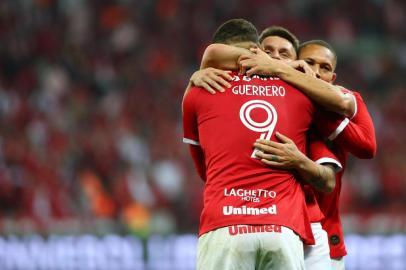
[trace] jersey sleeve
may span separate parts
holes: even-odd
[[[315,114],[314,119],[314,123],[317,130],[323,138],[327,138],[332,141],[344,130],[349,123],[349,119],[336,113],[327,111],[319,107],[318,107]]]
[[[372,119],[368,111],[367,107],[359,93],[353,92],[356,99],[357,108],[357,112],[355,116],[351,119],[343,130],[338,134],[336,138],[336,142],[349,152],[355,156],[359,158],[372,158],[376,153],[376,144],[375,131]]]
[[[376,152],[376,143],[375,132],[372,120],[367,108],[360,94],[356,92],[351,92],[345,89],[344,93],[353,95],[355,102],[355,112],[352,118],[347,118],[331,112],[319,111],[315,116],[315,123],[322,136],[327,138],[331,141],[335,141],[338,145],[358,158],[372,158]]]
[[[312,131],[309,132],[308,144],[308,148],[307,154],[309,158],[318,164],[323,165],[333,165],[334,168],[336,173],[342,170],[342,165],[339,160],[335,155],[328,147],[324,142],[321,136]]]
[[[348,118],[333,112],[327,111],[319,107],[315,114],[314,122],[318,130],[324,138],[327,138],[332,141],[332,140],[336,139],[339,134],[344,130],[349,123],[350,119],[354,118],[357,114],[358,107],[357,105],[356,98],[352,92],[346,89],[342,88],[341,91],[346,95],[350,96],[354,101],[355,106],[354,113],[352,117]]]
[[[198,90],[193,90],[193,87],[185,96],[182,105],[183,130],[183,142],[187,144],[195,145],[200,146],[199,140],[198,125],[197,121],[196,106],[196,95]]]
[[[204,153],[200,146],[199,140],[198,123],[196,109],[197,109],[195,99],[196,101],[196,95],[198,90],[192,91],[192,88],[185,96],[182,105],[183,131],[183,142],[189,145],[189,150],[193,160],[197,172],[204,182],[206,179],[206,169],[205,162]]]

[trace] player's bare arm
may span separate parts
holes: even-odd
[[[229,87],[225,80],[231,81],[231,76],[226,76],[222,73],[239,69],[240,73],[244,75],[245,70],[241,69],[241,66],[237,64],[240,57],[247,55],[253,55],[247,49],[230,45],[220,44],[211,44],[206,49],[204,53],[201,65],[201,70],[194,73],[190,80],[192,85],[202,87],[214,95],[216,91],[223,92],[225,87]],[[314,76],[314,72],[307,66],[305,62],[300,60],[290,62],[289,64],[293,67],[302,70],[306,73]],[[270,68],[266,66],[266,61],[263,61],[264,72]]]
[[[233,70],[238,70],[237,60],[241,55],[250,53],[247,49],[235,46],[216,43],[207,46],[203,56],[200,69],[193,74],[186,89],[185,95],[191,87],[196,86],[203,88],[212,94],[216,94],[216,91],[223,92],[225,88],[229,87],[228,81],[233,80],[229,73]]]
[[[238,62],[240,67],[240,73],[249,76],[256,75],[277,76],[281,73],[286,69],[292,68],[302,72],[310,76],[314,77],[316,76],[312,69],[308,65],[305,61],[301,60],[295,60],[291,61],[281,60],[273,58],[263,51],[257,48],[253,48],[250,50],[253,54],[239,56]]]
[[[237,64],[238,59],[241,55],[250,54],[250,51],[245,48],[241,47],[234,46],[223,44],[215,43],[208,46],[205,51],[203,55],[201,64],[200,69],[211,67],[224,70],[229,70],[236,71],[240,68]]]
[[[252,49],[250,50],[256,54],[252,55],[244,55],[239,58],[239,63],[248,76],[255,74],[268,75],[272,75],[277,76],[285,81],[290,83],[295,86],[315,102],[326,109],[351,118],[355,111],[355,103],[352,97],[343,93],[340,88],[329,83],[299,71],[281,60],[273,59],[260,49]]]
[[[227,88],[232,85],[228,82],[232,80],[232,76],[230,75],[231,71],[226,70],[222,70],[210,67],[203,69],[194,72],[190,79],[191,86],[196,86],[201,87],[207,90],[212,94],[216,94],[216,91],[223,92]]]
[[[222,70],[213,68],[207,68],[205,69],[199,70],[193,73],[189,81],[187,86],[183,97],[182,104],[185,97],[190,90],[193,86],[201,87],[205,89],[212,94],[217,93],[215,91],[224,92],[224,88],[230,87],[229,81],[233,80],[230,74],[231,71]]]
[[[268,140],[264,140],[260,139],[255,142],[254,147],[261,151],[256,151],[256,156],[262,160],[260,161],[276,169],[283,169],[294,170],[299,173],[302,179],[319,191],[324,192],[332,192],[335,187],[335,172],[332,166],[326,165],[321,165],[316,163],[310,159],[298,149],[293,141],[287,137],[277,132],[276,136],[281,143]]]

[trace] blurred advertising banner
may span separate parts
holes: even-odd
[[[106,235],[101,237],[92,235],[59,236],[53,235],[46,237],[35,235],[21,237],[12,235],[0,237],[0,269],[5,270],[110,270],[118,269],[125,270],[195,270],[197,236],[191,235],[171,235],[165,236],[157,235],[151,236],[145,241],[132,236]],[[406,235],[362,235],[352,234],[346,236],[348,255],[346,259],[346,266],[348,270],[381,269],[394,270],[406,270]]]

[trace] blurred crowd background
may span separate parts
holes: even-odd
[[[241,17],[250,20],[261,30],[271,25],[281,25],[291,30],[302,41],[317,38],[330,42],[338,52],[338,84],[361,92],[374,120],[379,150],[375,159],[364,161],[351,159],[345,176],[341,207],[348,232],[406,232],[406,79],[406,2],[399,0],[334,0],[231,1],[221,0],[120,0],[4,0],[0,3],[0,231],[5,234],[110,232],[125,233],[147,236],[152,233],[196,233],[202,201],[202,183],[196,174],[186,146],[182,144],[181,99],[189,78],[198,67],[203,52],[218,25],[230,18]]]

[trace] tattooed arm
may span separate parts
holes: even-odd
[[[325,158],[314,161],[300,151],[292,140],[285,136],[277,132],[276,133],[276,137],[281,142],[277,142],[268,140],[258,140],[253,146],[260,151],[256,151],[256,157],[260,159],[265,164],[276,169],[284,169],[296,171],[304,181],[319,191],[324,192],[332,192],[335,187],[335,180],[336,168],[341,166],[341,164],[333,158]]]

